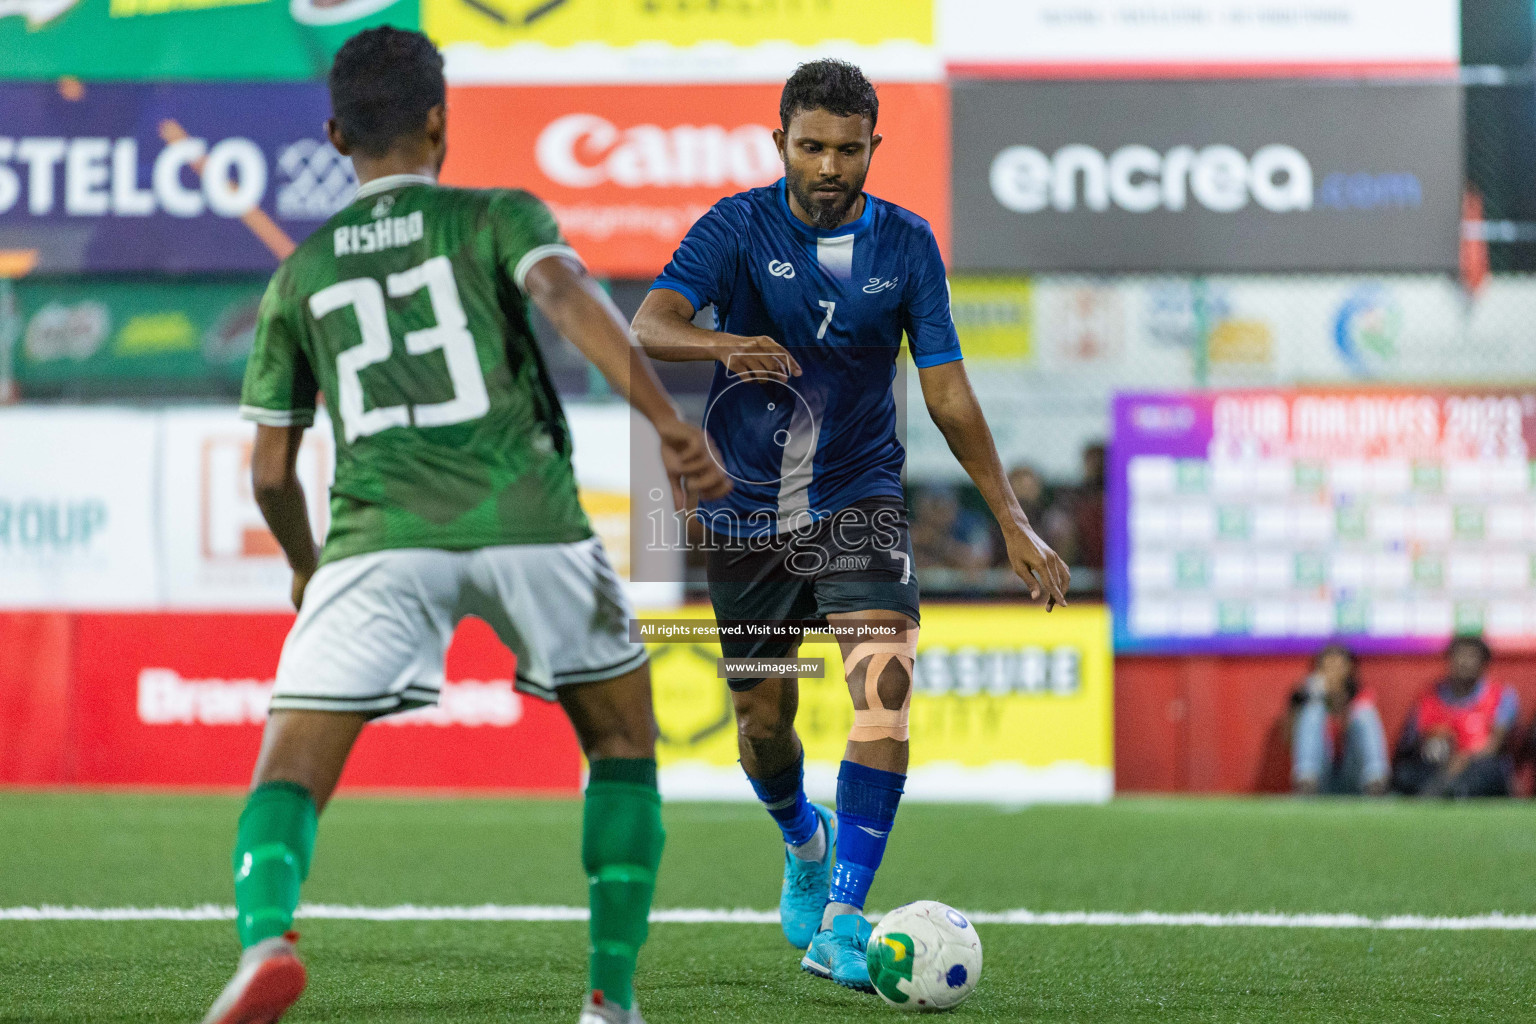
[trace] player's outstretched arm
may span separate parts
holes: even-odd
[[[270,426],[258,423],[252,458],[252,480],[254,496],[265,520],[281,547],[294,574],[291,596],[296,609],[301,606],[305,589],[318,564],[318,553],[313,538],[304,491],[296,472],[297,460],[304,430],[303,426]]]
[[[1011,567],[1026,584],[1035,600],[1045,594],[1048,609],[1064,604],[1070,574],[1063,560],[1036,534],[1010,488],[991,433],[971,387],[962,360],[957,360],[919,369],[919,380],[930,416],[945,437],[949,447],[980,492],[1002,529]]]
[[[620,312],[595,280],[576,262],[561,255],[548,256],[532,266],[524,279],[528,296],[541,313],[599,369],[612,388],[653,424],[661,438],[663,461],[672,484],[676,508],[686,508],[684,481],[704,499],[719,498],[730,491],[730,480],[709,452],[704,432],[680,420],[672,402],[645,359],[636,358],[638,350]]]
[[[718,360],[726,365],[728,370],[746,379],[753,379],[759,375],[781,380],[788,376],[799,376],[802,370],[796,360],[775,340],[766,336],[744,337],[701,328],[693,323],[695,310],[690,300],[678,292],[664,287],[656,287],[648,293],[633,321],[635,335],[649,356],[664,361]]]

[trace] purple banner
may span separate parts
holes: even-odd
[[[1536,389],[1353,391],[1225,391],[1179,394],[1126,394],[1115,397],[1107,499],[1107,588],[1113,612],[1116,650],[1123,653],[1273,654],[1313,651],[1334,639],[1366,652],[1419,652],[1441,648],[1452,635],[1477,633],[1504,650],[1536,646]]]
[[[270,271],[288,251],[349,200],[356,187],[351,167],[325,140],[323,124],[330,111],[324,84],[317,83],[225,85],[97,85],[70,83],[0,85],[0,251],[8,265],[41,274],[96,272],[204,272]]]

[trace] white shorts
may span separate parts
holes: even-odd
[[[282,652],[270,708],[361,712],[374,717],[438,702],[444,678],[444,655],[457,623],[468,614],[484,619],[516,656],[516,688],[551,701],[560,686],[610,679],[634,670],[647,660],[646,648],[629,640],[628,622],[634,616],[620,581],[596,537],[576,543],[502,546],[465,551],[413,548],[366,553],[326,564],[311,578],[302,608]]]

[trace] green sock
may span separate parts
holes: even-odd
[[[317,810],[308,789],[294,782],[265,782],[251,793],[240,819],[232,858],[237,911],[236,924],[242,946],[247,948],[265,939],[282,935],[291,928],[300,893],[300,885],[307,876],[317,829]]]
[[[665,836],[661,818],[656,765],[654,759],[604,759],[591,762],[584,812],[583,861],[589,882],[591,952],[590,977],[592,990],[602,992],[605,999],[629,1010],[633,1002],[632,982],[638,953],[648,934],[648,916]]]

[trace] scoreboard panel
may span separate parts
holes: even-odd
[[[1477,631],[1501,648],[1536,648],[1536,499],[1536,388],[1516,390],[1229,391],[1118,395],[1114,403],[1108,504],[1108,582],[1117,650],[1126,652],[1263,654],[1313,650],[1331,638],[1365,651],[1410,652],[1438,649],[1454,634]]]

